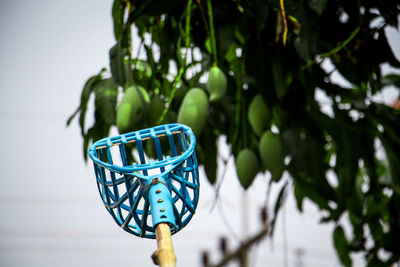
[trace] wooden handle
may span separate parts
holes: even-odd
[[[171,235],[170,230],[170,226],[166,223],[160,223],[156,225],[155,230],[158,248],[153,254],[152,257],[153,261],[156,265],[160,265],[162,267],[176,267],[176,257],[173,248]]]

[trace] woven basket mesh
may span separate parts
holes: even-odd
[[[195,213],[199,196],[199,182],[198,165],[195,153],[195,138],[190,128],[179,124],[168,124],[104,139],[95,142],[89,150],[89,155],[93,161],[99,193],[106,208],[117,224],[130,233],[142,237],[155,238],[155,224],[162,222],[170,223],[172,234],[177,232],[187,224]],[[163,187],[168,188],[162,192],[168,194],[163,197],[166,206],[155,210],[154,197],[161,199],[153,195],[161,192]],[[159,188],[155,192],[149,193],[152,186]],[[155,212],[160,213],[158,217],[154,218]]]

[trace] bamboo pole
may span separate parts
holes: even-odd
[[[153,253],[152,257],[153,261],[156,265],[160,265],[162,267],[176,267],[176,257],[173,250],[172,239],[170,231],[170,226],[166,223],[160,223],[156,225],[155,230],[157,242],[158,249]]]

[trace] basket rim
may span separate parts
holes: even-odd
[[[196,140],[195,136],[191,128],[185,125],[177,123],[172,124],[168,124],[147,128],[132,132],[126,133],[111,137],[107,137],[94,142],[88,150],[89,157],[91,158],[94,163],[112,171],[123,174],[131,174],[137,176],[143,176],[135,172],[173,165],[177,165],[191,156],[194,151]],[[135,163],[128,166],[121,166],[110,164],[99,159],[96,155],[96,150],[122,144],[135,142],[139,140],[144,140],[158,136],[170,135],[181,132],[185,133],[189,136],[190,142],[189,146],[183,154],[174,157],[168,156],[163,160],[159,161],[150,160],[147,164],[139,164]],[[151,179],[151,176],[147,177]]]

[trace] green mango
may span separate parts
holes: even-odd
[[[239,180],[243,188],[247,189],[251,184],[255,178],[259,170],[259,165],[257,156],[252,150],[248,149],[242,149],[238,154],[236,158],[236,169]]]
[[[122,133],[128,132],[137,129],[145,119],[148,105],[150,99],[146,91],[143,87],[139,86],[129,86],[125,91],[117,110],[117,117],[116,122],[119,132]]]
[[[210,102],[213,102],[218,101],[224,97],[226,93],[227,87],[227,79],[225,75],[219,67],[215,66],[210,69],[207,84],[207,89],[210,95]]]
[[[207,96],[203,89],[197,88],[193,88],[188,91],[183,100],[178,113],[177,122],[188,126],[192,129],[195,135],[200,135],[207,121],[208,117],[208,105],[209,107]]]
[[[269,170],[272,176],[272,179],[276,181],[280,179],[282,175],[285,168],[284,161],[285,155],[282,141],[279,135],[270,131],[265,131],[260,139],[259,146],[259,153],[261,157],[263,165],[267,170]]]
[[[253,130],[258,136],[262,134],[266,129],[270,122],[271,118],[271,114],[270,110],[264,101],[261,95],[262,94],[257,94],[252,100],[249,106],[247,116],[250,124]]]

